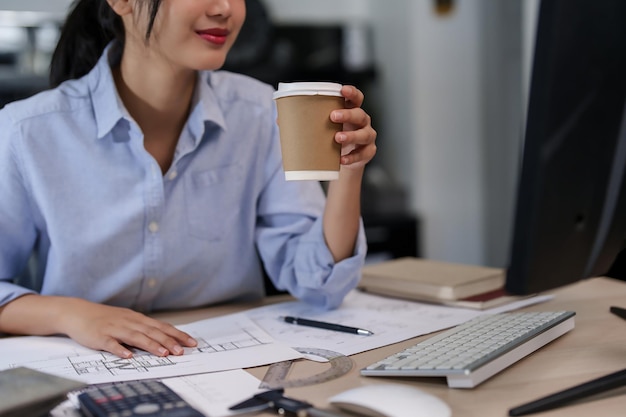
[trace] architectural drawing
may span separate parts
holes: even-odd
[[[10,362],[8,367],[24,366],[68,378],[78,379],[91,384],[120,381],[154,378],[161,378],[252,367],[302,357],[300,353],[282,344],[278,343],[245,315],[232,315],[205,320],[178,327],[194,337],[198,343],[196,347],[186,348],[183,355],[156,356],[142,350],[133,350],[133,357],[126,359],[104,352],[83,349],[82,354],[73,349],[66,349],[67,354],[58,354],[54,357],[46,356],[38,358],[26,357],[21,361]],[[27,343],[30,339],[24,337],[23,342]]]
[[[68,357],[67,359],[77,375],[94,374],[106,373],[115,376],[122,375],[125,373],[144,373],[156,368],[171,366],[176,366],[180,361],[175,360],[173,356],[159,357],[137,349],[131,349],[133,352],[133,357],[128,359],[118,357],[104,352],[88,356],[84,356]],[[198,345],[194,348],[185,349],[185,356],[202,353],[208,354],[212,353],[225,352],[231,350],[248,348],[265,344],[270,342],[257,338],[253,333],[242,330],[243,332],[239,338],[231,340],[224,340],[211,343],[205,339],[200,337],[196,338]]]

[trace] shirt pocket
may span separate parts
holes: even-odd
[[[214,241],[222,240],[227,232],[232,234],[236,233],[236,224],[241,204],[240,197],[242,185],[242,167],[237,164],[201,171],[193,172],[185,178],[185,203],[187,214],[189,234],[203,240]]]

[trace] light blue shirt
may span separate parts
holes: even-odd
[[[117,94],[106,52],[92,71],[81,79],[69,81],[57,88],[6,106],[0,113],[0,306],[28,292],[86,298],[92,301],[144,311],[201,306],[225,301],[249,299],[264,296],[262,263],[276,286],[310,303],[327,308],[337,306],[358,281],[367,248],[362,223],[354,256],[335,264],[323,238],[321,218],[326,197],[318,182],[290,182],[284,181],[272,88],[251,78],[222,71],[200,73],[191,113],[178,141],[173,164],[163,176],[157,161],[144,149],[142,132],[128,113]],[[31,289],[17,279],[34,249],[40,260]]]

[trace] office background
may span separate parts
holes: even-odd
[[[269,34],[270,42],[259,42],[259,37],[249,36],[232,57],[229,66],[272,83],[294,79],[332,79],[356,84],[366,92],[365,108],[373,117],[373,123],[378,132],[379,153],[366,172],[363,207],[371,261],[410,254],[446,261],[502,267],[507,264],[516,179],[522,142],[525,95],[531,58],[537,0],[395,0],[388,2],[377,0],[260,0],[251,2],[249,30]],[[47,65],[60,21],[72,0],[3,0],[0,4],[0,105],[45,87]]]

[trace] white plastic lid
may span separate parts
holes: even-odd
[[[341,92],[342,85],[338,83],[324,82],[304,82],[282,83],[282,82],[278,84],[278,90],[273,94],[273,98],[276,99],[283,97],[301,95],[317,95],[336,96],[341,97]]]
[[[288,181],[306,180],[327,181],[337,180],[339,177],[339,171],[331,171],[310,170],[306,171],[285,171],[285,179]]]

